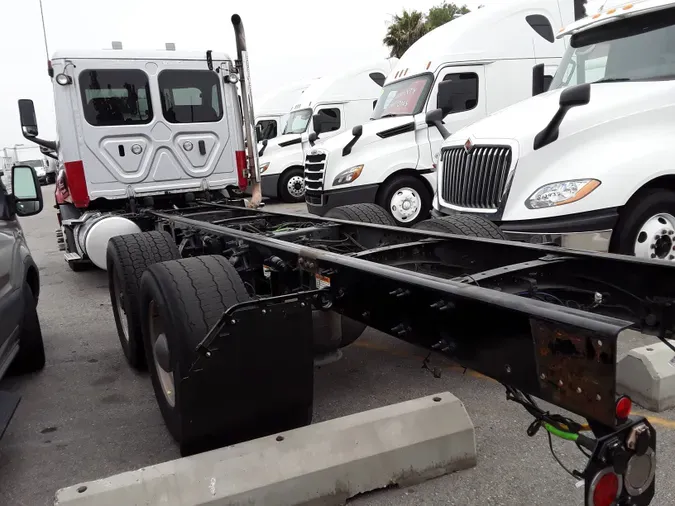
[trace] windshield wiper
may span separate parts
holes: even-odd
[[[632,80],[629,78],[605,78],[600,80],[592,82],[591,84],[605,83],[622,82],[627,82]]]

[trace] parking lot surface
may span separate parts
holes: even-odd
[[[95,270],[77,273],[69,271],[53,237],[57,222],[52,208],[53,186],[43,188],[46,207],[40,215],[22,220],[24,231],[41,272],[42,291],[38,308],[46,347],[47,365],[40,374],[0,381],[0,389],[18,392],[24,397],[4,437],[0,442],[0,506],[38,506],[52,504],[56,489],[180,457],[177,448],[165,428],[147,375],[135,373],[128,367],[121,352],[111,312],[106,272]],[[315,387],[315,422],[447,390],[464,402],[477,430],[478,464],[475,468],[409,488],[393,489],[360,496],[350,502],[357,505],[582,505],[583,493],[551,457],[543,431],[531,439],[525,433],[532,420],[521,407],[505,401],[504,387],[491,380],[461,368],[440,357],[432,358],[432,365],[443,371],[439,379],[422,367],[425,351],[369,329],[357,343],[344,351],[344,359],[317,369]],[[649,415],[657,431],[659,463],[655,506],[675,504],[675,467],[669,465],[675,450],[675,411]],[[583,461],[574,445],[553,441],[559,458],[569,467],[579,469]],[[646,343],[633,337],[621,343],[621,352]],[[302,205],[268,207],[302,210]]]

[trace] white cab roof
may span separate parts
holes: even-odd
[[[258,117],[269,116],[277,116],[287,114],[294,105],[300,100],[301,96],[309,86],[319,79],[310,79],[289,84],[278,89],[261,97],[260,101],[255,103],[254,111]]]
[[[292,106],[292,110],[312,108],[318,103],[341,103],[354,100],[377,99],[381,96],[382,87],[370,78],[370,73],[379,73],[387,77],[398,62],[398,58],[388,58],[375,61],[366,65],[361,65],[357,67],[342,69],[331,75],[322,77],[314,82],[302,95],[300,101]]]
[[[560,49],[539,35],[527,24],[526,15],[544,15],[551,21],[554,35],[564,24],[574,21],[574,7],[573,0],[500,0],[473,11],[431,31],[410,47],[402,57],[398,65],[386,83],[426,72],[434,72],[441,66],[450,63],[486,62],[509,58],[519,59],[532,58],[533,49],[538,58],[560,57]],[[532,37],[514,37],[513,33],[523,33],[522,30],[530,30]]]
[[[67,59],[105,59],[128,60],[201,60],[206,61],[206,51],[183,51],[161,50],[130,50],[124,49],[120,50],[112,49],[88,50],[75,49],[73,50],[60,50],[53,53],[52,60]],[[232,60],[225,52],[212,52],[212,60],[217,61]]]
[[[617,21],[621,19],[664,9],[675,6],[675,0],[636,0],[629,2],[622,0],[609,0],[604,5],[600,11],[586,17],[568,25],[561,30],[558,37],[575,34],[588,28],[595,27]]]

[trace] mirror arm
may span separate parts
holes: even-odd
[[[37,137],[28,135],[24,130],[22,135],[28,140],[53,152],[57,152],[57,141],[52,141],[41,139]]]
[[[441,120],[434,122],[434,126],[437,128],[443,139],[444,140],[446,140],[451,135],[450,133],[445,127],[442,120]]]

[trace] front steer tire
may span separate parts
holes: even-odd
[[[328,218],[332,218],[349,221],[390,226],[396,226],[396,222],[392,216],[383,208],[377,204],[367,203],[359,203],[333,208],[324,215]]]
[[[460,214],[458,213],[423,221],[415,225],[413,229],[445,233],[456,235],[493,239],[506,240],[505,236],[496,224],[485,218],[469,214]]]
[[[245,383],[260,381],[245,374],[224,388],[211,385],[215,392],[191,391],[190,403],[182,396],[200,378],[194,379],[192,367],[201,356],[195,349],[228,307],[251,299],[236,269],[221,255],[195,257],[154,264],[144,273],[141,284],[141,314],[146,355],[156,397],[167,428],[178,443],[183,456],[194,454],[259,436],[256,425],[260,420],[242,426],[235,416],[241,416],[243,391]],[[173,400],[167,393],[160,377],[159,353],[155,353],[159,339],[157,328],[162,328],[168,351],[169,374],[173,379]],[[272,421],[276,428],[286,429],[311,423],[312,405],[287,412]],[[229,335],[230,343],[217,341],[212,345],[222,349],[213,353],[227,353],[237,349],[237,337]],[[251,399],[247,401],[260,405],[266,403],[265,399]],[[221,378],[226,376],[233,371],[222,371]],[[257,335],[249,335],[247,339],[256,339]],[[217,404],[228,407],[224,411]],[[248,367],[242,363],[243,371]]]
[[[146,369],[146,360],[142,337],[140,310],[140,286],[142,275],[148,267],[156,263],[180,258],[180,254],[171,235],[162,231],[152,231],[113,237],[109,242],[107,250],[107,268],[111,303],[117,331],[123,352],[131,367],[141,371]],[[121,297],[116,296],[121,292]]]

